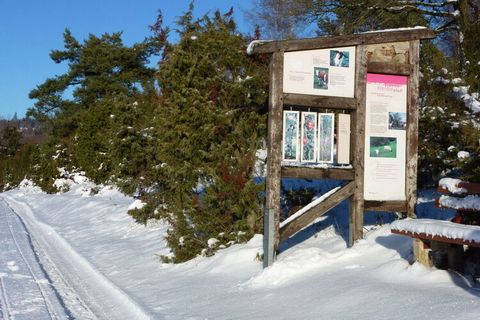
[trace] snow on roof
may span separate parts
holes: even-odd
[[[252,55],[254,50],[254,47],[257,45],[263,44],[265,43],[275,41],[273,40],[252,40],[248,46],[246,51],[248,55]]]
[[[417,26],[413,27],[395,28],[390,29],[376,30],[368,31],[359,33],[355,33],[355,35],[366,34],[371,33],[390,32],[407,31],[416,30],[427,29],[427,27],[423,26]],[[274,41],[276,40],[252,40],[248,46],[246,51],[248,55],[252,55],[254,51],[254,46],[259,45],[270,42]]]
[[[445,207],[453,209],[461,209],[480,210],[480,197],[476,195],[469,195],[463,198],[458,198],[458,197],[442,195],[439,199],[439,204],[441,207]]]
[[[451,239],[463,239],[470,242],[480,243],[480,226],[458,224],[447,221],[432,219],[406,219],[394,221],[391,225],[391,230],[410,232],[416,234],[425,234],[429,236],[436,236]]]
[[[460,195],[460,194],[464,194],[468,191],[466,189],[459,187],[457,185],[463,181],[459,179],[449,178],[442,178],[439,182],[439,187],[443,189],[448,190],[450,193]]]
[[[390,32],[405,31],[414,30],[427,29],[427,27],[423,26],[414,26],[416,27],[411,27],[395,28],[378,30],[366,31],[367,32],[355,33],[358,34],[377,33],[382,32]]]
[[[310,163],[298,162],[286,161],[282,161],[280,166],[294,167],[298,167],[317,168],[328,169],[332,168],[339,169],[353,169],[353,166],[349,164],[340,164],[320,163]]]

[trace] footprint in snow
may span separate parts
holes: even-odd
[[[8,263],[7,261],[7,266],[10,271],[14,272],[19,270],[19,267],[17,266],[15,261],[9,261]]]

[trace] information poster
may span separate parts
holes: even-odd
[[[355,47],[344,47],[338,48],[287,52],[284,55],[284,66],[283,89],[284,93],[289,93],[330,96],[345,97],[354,97],[355,71]]]
[[[299,125],[300,127],[299,118],[299,111],[284,111],[283,117],[283,132],[282,155],[283,153],[282,161],[291,161],[295,162],[299,160],[299,148],[298,144],[299,140]]]
[[[302,120],[301,141],[301,162],[316,162],[317,138],[316,130],[317,124],[317,113],[313,112],[302,112],[301,115]]]
[[[334,145],[334,123],[335,115],[332,113],[319,113],[319,125],[318,130],[319,134],[319,155],[318,162],[333,163]]]
[[[366,90],[366,113],[364,183],[364,199],[381,201],[386,200],[405,200],[406,137],[407,76],[398,76],[378,74],[368,74]]]
[[[337,164],[350,164],[350,136],[351,118],[349,114],[338,114],[337,129]]]

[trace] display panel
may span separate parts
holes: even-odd
[[[407,77],[369,73],[367,77],[366,98],[365,154],[364,175],[364,200],[406,200],[405,189],[406,146],[407,108]]]
[[[354,97],[355,71],[355,47],[336,48],[287,52],[284,55],[284,63],[283,92],[288,93],[332,96],[343,97]]]
[[[285,161],[293,161],[295,162],[299,160],[299,111],[284,111],[283,120],[283,127],[282,160]]]
[[[301,162],[316,162],[317,144],[317,133],[316,135],[317,127],[317,113],[313,112],[302,112],[301,115],[302,122],[301,139]]]
[[[318,162],[333,163],[334,149],[334,129],[335,115],[332,113],[320,113],[318,123],[319,121],[318,131],[319,149]]]

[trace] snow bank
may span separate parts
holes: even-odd
[[[23,179],[19,184],[17,187],[17,190],[22,190],[23,192],[30,193],[42,193],[42,191],[40,187],[36,186],[34,182],[30,180],[26,179]]]
[[[135,199],[123,195],[113,187],[96,187],[101,190],[95,195],[83,196],[81,190],[89,186],[84,183],[73,185],[69,192],[52,195],[42,193],[30,185],[0,195],[25,219],[34,239],[41,240],[41,252],[46,251],[84,301],[100,319],[131,319],[151,316],[152,319],[365,319],[391,319],[393,315],[400,319],[450,319],[477,320],[480,312],[479,293],[464,284],[457,275],[441,270],[431,270],[415,264],[411,267],[411,239],[391,234],[389,224],[370,231],[353,248],[347,248],[344,238],[348,231],[323,222],[321,227],[315,226],[313,234],[305,231],[290,239],[272,267],[263,270],[261,260],[263,236],[257,234],[248,243],[232,245],[209,258],[200,256],[183,264],[163,264],[158,256],[170,253],[164,238],[169,226],[161,221],[144,226],[136,224],[126,212]],[[347,206],[342,205],[332,210],[331,215],[347,217]],[[294,179],[286,180],[288,187],[300,182]]]
[[[146,203],[141,201],[142,200],[136,199],[133,203],[129,205],[128,210],[141,209],[146,205]]]
[[[480,243],[480,226],[457,224],[451,222],[431,219],[406,219],[404,220],[397,220],[391,224],[391,229],[400,231],[411,232],[417,234],[425,234],[431,236],[435,236],[444,237],[450,239],[462,239],[473,242]]]

